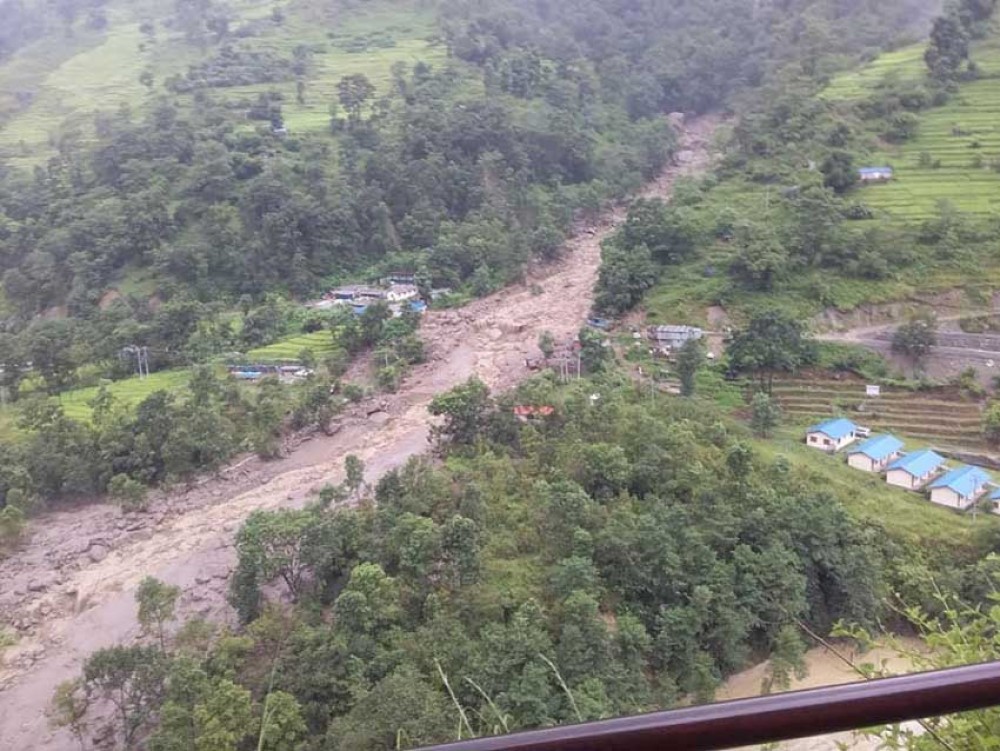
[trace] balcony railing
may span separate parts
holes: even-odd
[[[725,702],[501,736],[494,736],[429,747],[422,751],[705,751],[781,741],[913,720],[1000,705],[1000,661],[975,665]]]

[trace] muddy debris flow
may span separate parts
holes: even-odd
[[[76,748],[70,734],[51,728],[46,714],[56,685],[77,675],[83,662],[92,651],[137,638],[133,589],[148,574],[182,587],[179,618],[199,615],[225,624],[233,619],[225,600],[228,576],[234,563],[233,537],[244,519],[255,510],[302,506],[326,483],[338,483],[344,458],[352,453],[364,460],[369,482],[428,448],[429,425],[427,405],[434,396],[477,374],[495,392],[510,388],[529,374],[525,359],[537,356],[538,333],[549,329],[559,341],[574,336],[590,311],[600,260],[600,243],[625,217],[621,206],[576,231],[557,262],[529,267],[524,282],[456,310],[428,312],[419,332],[427,344],[428,362],[415,368],[397,393],[360,403],[341,416],[332,434],[293,437],[283,459],[270,462],[245,457],[224,470],[189,485],[154,494],[147,512],[132,515],[103,504],[49,514],[32,522],[28,543],[0,565],[0,626],[12,630],[19,640],[0,657],[0,738],[2,747],[26,751]],[[711,140],[720,119],[706,116],[686,123],[675,163],[643,191],[643,197],[668,197],[677,176],[699,172],[709,165]]]

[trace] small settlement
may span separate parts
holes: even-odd
[[[992,513],[1000,514],[1000,487],[986,470],[972,465],[948,467],[944,458],[932,450],[924,449],[904,453],[904,441],[890,434],[870,435],[870,431],[845,418],[833,418],[812,426],[806,430],[805,442],[807,446],[832,454],[842,451],[846,455],[848,466],[858,470],[884,475],[888,484],[915,492],[925,492],[932,503],[964,512],[984,500]]]
[[[426,303],[421,299],[414,277],[410,275],[396,274],[381,280],[378,285],[349,285],[329,290],[321,299],[308,304],[311,308],[326,309],[337,306],[350,306],[355,314],[360,315],[371,305],[380,302],[386,303],[394,315],[400,315],[407,310],[423,314],[427,307]],[[433,290],[432,297],[447,293],[447,290]]]
[[[870,183],[887,182],[893,179],[894,173],[892,167],[886,166],[878,166],[876,167],[863,167],[858,170],[858,178],[861,183]]]

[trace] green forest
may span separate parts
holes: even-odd
[[[888,631],[919,634],[937,650],[916,660],[927,667],[995,657],[997,519],[972,520],[838,473],[786,439],[772,394],[775,376],[843,358],[852,371],[869,362],[810,341],[806,320],[828,305],[845,309],[945,283],[987,283],[1000,267],[994,214],[942,201],[910,211],[858,184],[858,170],[902,155],[930,173],[944,156],[916,149],[926,121],[993,77],[994,0],[755,0],[232,1],[7,0],[0,37],[0,82],[19,81],[0,103],[0,555],[23,542],[27,516],[107,496],[130,514],[145,510],[149,489],[190,480],[244,452],[277,459],[290,432],[321,431],[367,392],[344,378],[360,355],[379,363],[373,387],[391,392],[426,355],[418,318],[374,303],[361,314],[304,307],[335,284],[407,274],[433,307],[456,306],[524,279],[526,265],[556,259],[567,236],[638,191],[681,154],[667,113],[725,115],[713,171],[677,182],[671,201],[637,200],[603,247],[594,313],[620,318],[641,306],[650,321],[703,322],[707,305],[723,306],[734,318],[726,355],[711,365],[700,345],[685,346],[676,360],[679,394],[666,393],[596,327],[580,330],[576,381],[546,371],[501,394],[475,378],[432,399],[429,451],[379,478],[348,455],[341,483],[316,489],[303,507],[253,512],[235,531],[229,626],[180,613],[181,589],[147,576],[134,594],[140,636],[94,652],[52,698],[51,721],[90,747],[153,751],[379,751],[709,702],[727,677],[770,657],[761,692],[788,689],[815,632],[869,645]],[[112,63],[119,44],[135,56],[119,92],[81,87],[83,116],[56,109],[32,68],[62,38],[68,60]],[[310,370],[294,388],[268,377],[251,388],[222,375],[226,363],[272,357]],[[1000,725],[996,711],[940,727],[954,748],[980,748]],[[150,354],[152,393],[128,393],[136,347]],[[921,748],[930,741],[885,733],[891,746]],[[22,137],[43,120],[46,140]],[[999,170],[983,151],[977,170]]]
[[[431,410],[443,418],[432,457],[418,459],[368,485],[363,464],[349,456],[343,484],[324,489],[306,509],[253,513],[236,537],[239,565],[231,581],[230,600],[246,629],[220,632],[204,621],[172,622],[177,591],[149,579],[136,595],[148,642],[95,652],[78,681],[61,689],[62,706],[80,730],[88,722],[87,703],[115,699],[123,687],[131,693],[114,726],[118,739],[144,738],[148,749],[233,748],[308,749],[387,749],[618,715],[710,699],[723,677],[775,651],[769,682],[774,691],[786,684],[805,647],[799,624],[825,634],[840,620],[864,630],[898,617],[882,603],[892,591],[920,606],[936,606],[926,587],[931,577],[955,596],[981,598],[991,585],[995,563],[978,559],[996,545],[996,528],[986,526],[964,547],[915,548],[894,533],[891,521],[861,520],[847,511],[839,496],[783,457],[766,457],[748,431],[700,399],[651,398],[613,371],[567,386],[548,376],[529,381],[514,394],[495,396],[475,380],[436,398]],[[520,401],[554,404],[555,415],[527,424],[515,420],[509,408]]]

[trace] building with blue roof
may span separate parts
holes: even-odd
[[[886,166],[877,166],[875,167],[866,167],[858,169],[858,174],[859,178],[862,183],[871,182],[877,182],[888,181],[892,179],[894,174],[892,167]]]
[[[811,447],[832,453],[837,451],[855,441],[857,437],[858,427],[855,423],[845,418],[835,418],[809,427],[806,431],[806,444]]]
[[[890,434],[872,436],[848,451],[848,465],[856,469],[871,472],[883,472],[889,464],[900,456],[903,448],[903,441]]]
[[[887,467],[886,479],[889,484],[911,490],[915,490],[920,488],[939,473],[946,460],[929,448],[909,453],[891,462]]]
[[[961,510],[967,509],[988,490],[988,486],[992,481],[991,475],[982,468],[970,465],[965,465],[948,472],[937,479],[930,485],[930,500],[936,504]]]

